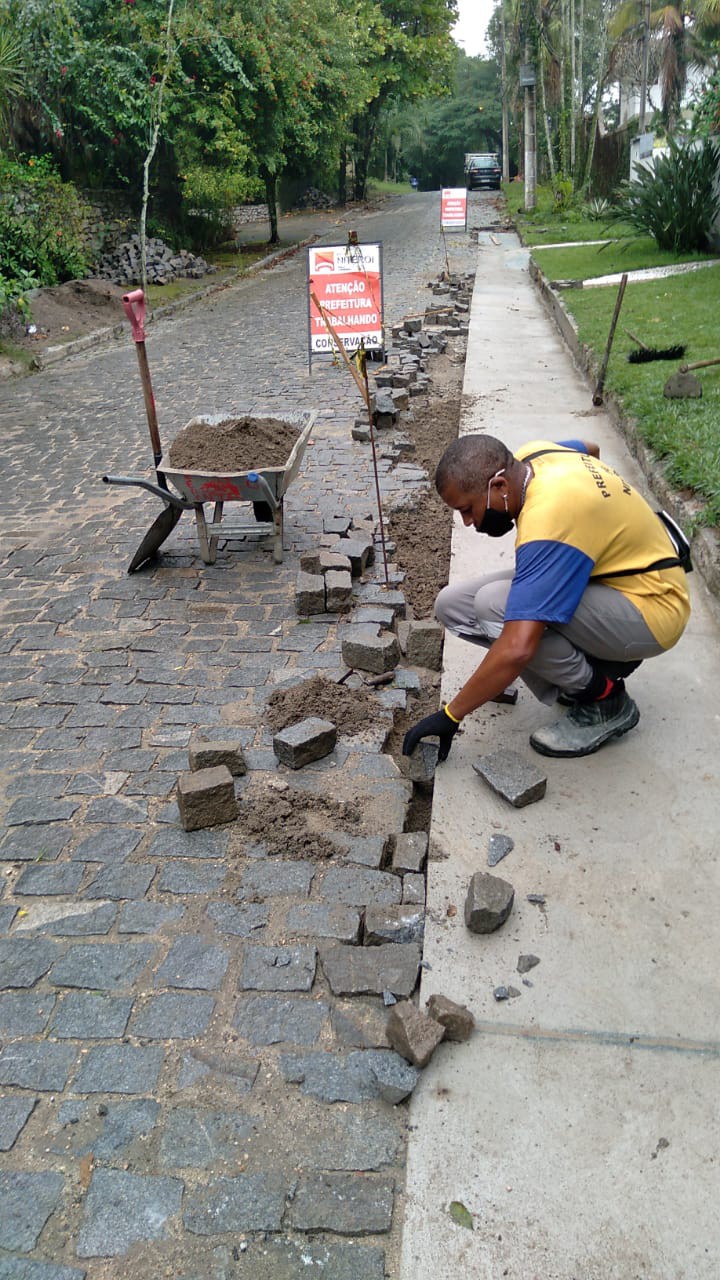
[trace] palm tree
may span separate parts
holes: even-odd
[[[20,95],[23,88],[25,71],[20,40],[11,30],[0,30],[0,135],[6,138],[9,126],[12,100]]]

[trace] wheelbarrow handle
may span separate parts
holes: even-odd
[[[145,342],[145,332],[144,328],[145,318],[145,295],[143,289],[139,288],[122,296],[122,303],[131,325],[133,338],[136,343]]]
[[[247,475],[248,482],[259,487],[263,495],[264,499],[274,513],[278,508],[279,504],[270,486],[264,476],[255,471],[249,471]]]
[[[140,487],[160,498],[166,504],[181,510],[192,510],[195,504],[180,498],[166,489],[145,479],[136,477],[124,477],[108,475],[102,475],[102,481],[107,484]]]

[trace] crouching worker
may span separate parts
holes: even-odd
[[[440,738],[439,760],[446,760],[453,738],[465,716],[500,694],[518,676],[544,704],[559,702],[569,710],[562,718],[532,733],[530,745],[544,756],[583,757],[637,726],[640,711],[625,689],[625,680],[645,659],[655,657],[676,644],[688,621],[690,607],[684,566],[689,569],[689,548],[680,530],[660,517],[622,477],[599,459],[597,447],[582,441],[534,442],[512,454],[501,441],[486,435],[471,435],[455,441],[443,454],[434,480],[441,499],[479,532],[496,538],[516,529],[515,571],[490,573],[442,589],[434,606],[438,620],[455,635],[488,649],[479,667],[445,708],[421,721],[406,733],[402,751],[409,755],[423,737]]]

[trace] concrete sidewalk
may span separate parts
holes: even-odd
[[[702,581],[694,574],[692,623],[676,650],[642,666],[630,685],[643,717],[637,730],[583,761],[543,760],[527,746],[531,729],[558,716],[522,690],[518,706],[484,709],[472,715],[435,782],[424,971],[421,1004],[435,991],[470,1005],[479,1026],[469,1045],[441,1045],[413,1097],[401,1280],[496,1280],[715,1280],[720,1272],[719,1174],[720,988],[718,981],[718,726],[720,699],[718,628]],[[489,431],[513,448],[532,438],[581,436],[599,441],[602,456],[643,491],[644,481],[606,414],[591,408],[591,396],[530,285],[526,255],[513,235],[481,237],[465,379],[464,432]],[[516,888],[513,915],[498,933],[480,938],[465,929],[462,908],[471,874],[487,868],[488,838],[499,831],[513,837],[515,849],[495,870]],[[517,750],[548,774],[547,797],[519,811],[494,796],[472,770],[473,759],[503,745]],[[450,579],[512,564],[513,538],[494,543],[456,525]],[[443,697],[452,697],[477,663],[478,650],[447,637]],[[448,1209],[457,1200],[473,1214],[473,1231],[455,1222]],[[516,964],[524,952],[541,959],[524,983]],[[497,1004],[492,989],[501,984],[515,986],[521,996]]]

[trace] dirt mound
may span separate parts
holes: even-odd
[[[43,288],[30,298],[32,322],[36,332],[22,335],[18,340],[18,346],[33,350],[40,346],[55,345],[121,322],[125,318],[121,300],[124,290],[103,280],[72,280],[59,286]]]
[[[229,418],[216,425],[192,422],[179,433],[168,452],[172,466],[189,471],[203,471],[227,473],[245,472],[254,468],[281,467],[286,464],[299,433],[295,425],[273,418],[255,418],[247,416],[239,418]]]
[[[339,734],[354,736],[371,727],[376,720],[381,704],[371,691],[363,689],[351,689],[327,680],[320,676],[316,676],[288,689],[275,691],[267,702],[267,721],[271,730],[275,733],[308,717],[317,717],[329,720],[335,724]]]
[[[270,855],[292,860],[311,858],[323,860],[339,855],[343,851],[327,833],[337,832],[342,847],[342,833],[356,834],[361,818],[359,803],[332,801],[272,782],[252,786],[243,797],[238,820],[233,829],[233,846],[237,840],[241,850],[249,844],[262,846]]]

